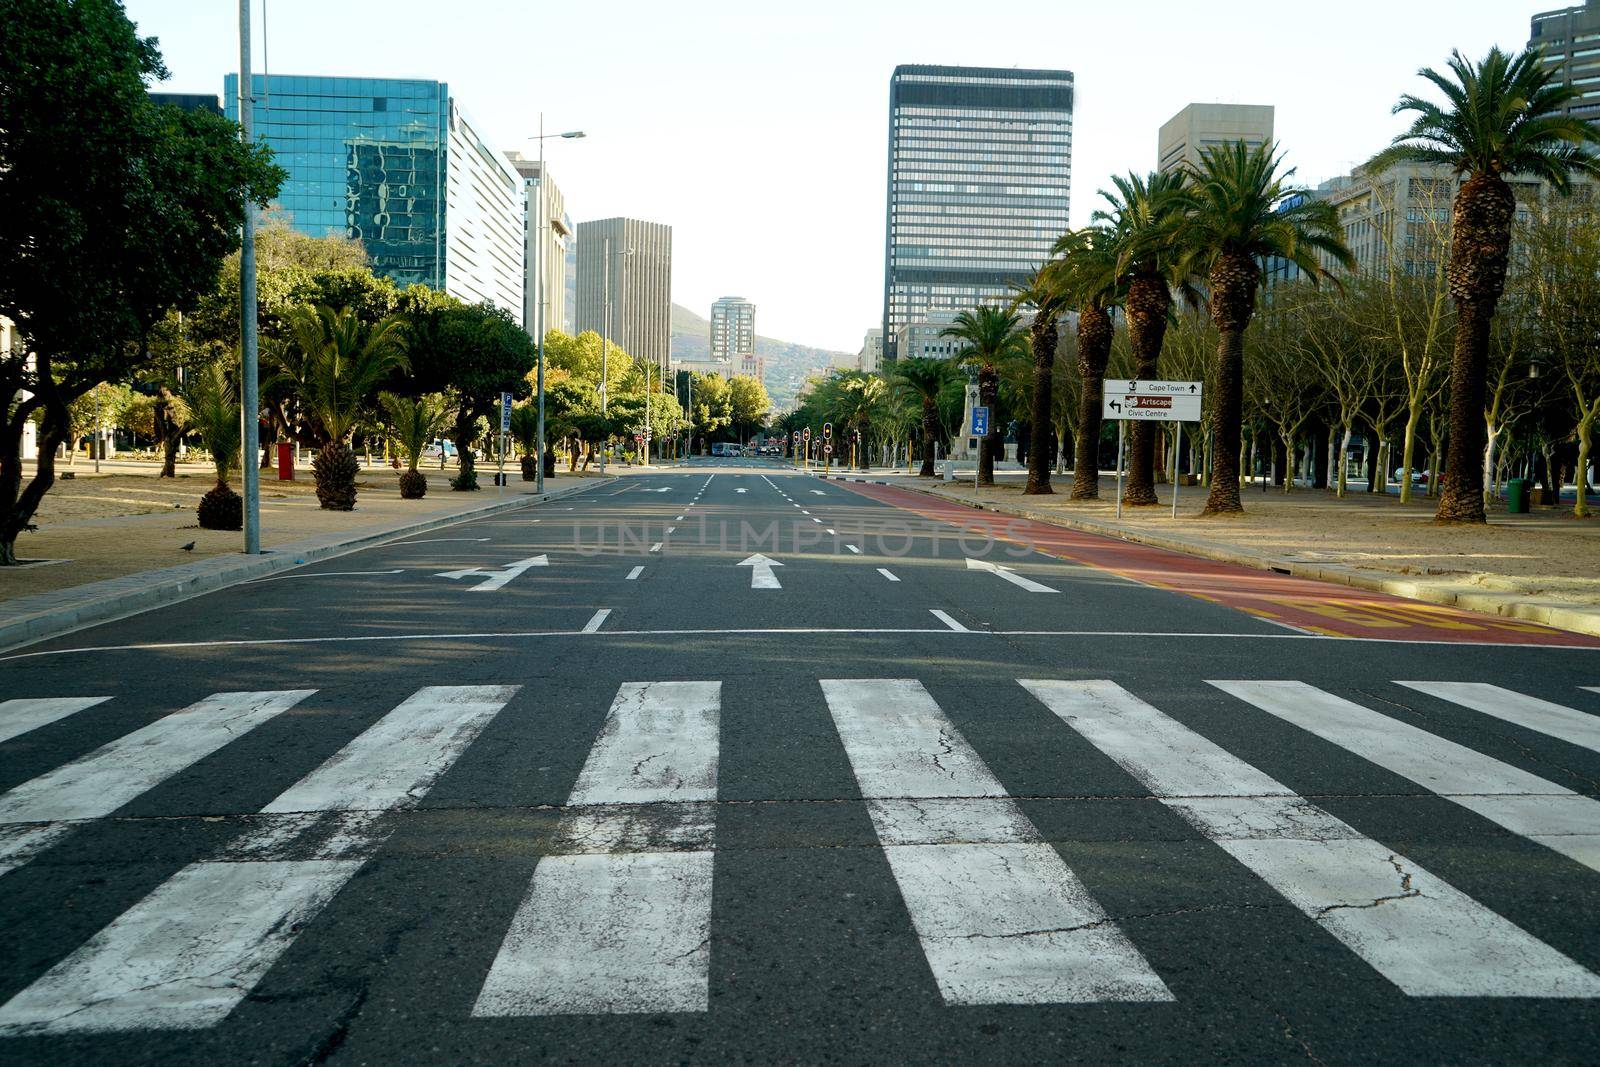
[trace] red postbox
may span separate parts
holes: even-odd
[[[295,479],[294,460],[294,451],[292,443],[279,442],[277,445],[278,481],[289,481]]]

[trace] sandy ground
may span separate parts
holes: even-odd
[[[56,481],[33,520],[38,531],[24,533],[17,542],[18,557],[61,562],[0,570],[0,601],[143,571],[176,565],[199,557],[241,551],[242,533],[200,530],[195,510],[201,496],[215,484],[210,466],[180,465],[176,479],[158,479],[153,464],[104,464],[101,476],[80,465],[71,481]],[[456,470],[425,469],[430,489],[422,500],[400,500],[395,469],[384,467],[363,468],[359,479],[357,508],[347,513],[324,511],[318,504],[309,470],[301,473],[298,481],[280,483],[272,472],[264,472],[261,485],[263,547],[344,531],[352,532],[441,515],[493,499],[493,468],[479,465],[480,489],[477,493],[452,493],[447,483]],[[533,483],[522,483],[518,472],[508,469],[510,484],[503,492],[531,492]],[[557,485],[571,478],[558,468]]]
[[[1170,486],[1160,485],[1157,491],[1165,506],[1153,508],[1124,508],[1121,523],[1132,529],[1232,544],[1256,552],[1298,560],[1334,563],[1401,574],[1434,576],[1493,589],[1600,606],[1600,519],[1578,520],[1567,509],[1537,508],[1527,515],[1492,514],[1487,527],[1467,527],[1432,523],[1434,501],[1419,499],[1406,506],[1394,499],[1354,491],[1341,500],[1322,490],[1270,491],[1246,490],[1244,516],[1199,518],[1206,492],[1205,487],[1181,487],[1178,519],[1171,518]],[[1062,514],[1116,523],[1114,480],[1102,479],[1100,501],[1069,501],[1070,474],[1058,480],[1058,495],[1024,497],[1020,482],[977,491],[968,483],[921,483],[958,499]]]

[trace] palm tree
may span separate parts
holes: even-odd
[[[1077,341],[1079,370],[1082,383],[1077,434],[1074,446],[1075,470],[1071,499],[1098,499],[1103,380],[1114,336],[1111,311],[1123,298],[1116,235],[1109,227],[1098,226],[1065,233],[1056,243],[1052,254],[1061,258],[1060,283],[1069,303],[1078,309]]]
[[[216,485],[201,498],[198,507],[198,523],[202,529],[223,530],[240,530],[243,523],[243,499],[229,484],[230,475],[238,465],[242,449],[239,401],[237,393],[222,364],[219,360],[195,372],[186,385],[183,398],[189,414],[189,424],[199,435],[210,455],[216,472]]]
[[[1436,518],[1443,521],[1484,522],[1483,479],[1485,377],[1491,325],[1505,285],[1516,199],[1506,176],[1519,174],[1537,177],[1565,195],[1573,174],[1600,175],[1600,164],[1584,149],[1600,142],[1600,129],[1586,120],[1562,113],[1580,97],[1580,89],[1561,82],[1559,64],[1545,64],[1541,51],[1533,48],[1512,56],[1495,47],[1476,65],[1453,51],[1447,75],[1427,67],[1418,72],[1445,95],[1445,107],[1406,93],[1393,110],[1416,114],[1411,127],[1367,165],[1374,172],[1403,161],[1448,165],[1464,178],[1455,197],[1448,279],[1458,315],[1450,371],[1450,405],[1447,454]]]
[[[305,410],[316,419],[324,442],[313,464],[318,498],[324,510],[354,510],[358,461],[347,440],[362,416],[364,406],[373,389],[395,368],[408,369],[400,320],[392,316],[367,327],[353,309],[337,310],[323,306],[313,309],[302,307],[291,313],[290,324],[293,341],[305,360],[305,376],[301,386]]]
[[[405,397],[387,391],[379,394],[379,402],[388,417],[393,438],[407,460],[408,468],[399,478],[400,495],[404,499],[419,499],[426,495],[427,479],[418,469],[423,450],[449,426],[451,419],[451,412],[443,397],[436,394],[415,398]]]
[[[1314,284],[1329,274],[1321,263],[1324,256],[1348,268],[1355,262],[1344,242],[1336,208],[1288,182],[1294,171],[1283,167],[1276,145],[1251,148],[1241,141],[1202,149],[1198,165],[1188,168],[1192,185],[1190,210],[1181,218],[1168,221],[1174,236],[1183,231],[1188,266],[1207,277],[1211,318],[1220,335],[1213,376],[1211,488],[1203,514],[1243,511],[1238,488],[1243,378],[1243,343],[1262,278],[1261,260],[1274,256],[1289,260]]]
[[[1033,317],[1029,327],[1029,341],[1033,359],[1028,467],[1025,495],[1051,495],[1050,448],[1053,441],[1052,386],[1060,316],[1071,307],[1069,294],[1062,284],[1062,263],[1052,259],[1036,270],[1024,285],[1016,287],[1013,308],[1025,306],[1032,308]]]
[[[978,368],[979,403],[990,410],[989,432],[979,454],[978,485],[993,485],[994,458],[1001,445],[1002,437],[996,405],[1002,364],[1027,356],[1027,344],[1017,313],[990,306],[982,306],[973,311],[962,311],[956,317],[952,325],[941,331],[940,336],[953,338],[966,344],[957,357],[962,363]]]
[[[902,394],[921,405],[922,459],[918,477],[935,477],[935,444],[939,426],[938,403],[940,395],[952,375],[953,365],[949,360],[933,357],[907,357],[896,362],[893,367],[896,387]]]
[[[1187,175],[1181,170],[1151,173],[1147,178],[1131,173],[1124,177],[1112,177],[1115,192],[1100,191],[1108,207],[1095,213],[1093,219],[1108,226],[1116,233],[1119,271],[1127,288],[1124,303],[1130,343],[1136,362],[1136,377],[1144,381],[1159,378],[1159,360],[1172,307],[1172,290],[1176,287],[1192,298],[1181,243],[1181,233],[1171,224],[1182,216],[1188,204]],[[1148,422],[1135,422],[1130,428],[1128,469],[1123,502],[1129,505],[1157,505],[1154,486],[1155,427]]]

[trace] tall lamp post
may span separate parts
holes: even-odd
[[[539,147],[537,203],[535,209],[534,273],[537,364],[537,465],[536,492],[543,493],[545,488],[546,423],[545,418],[545,343],[543,253],[546,229],[547,177],[545,169],[544,141],[551,138],[580,139],[587,135],[582,131],[570,131],[548,135],[544,133],[543,112],[539,119],[539,133],[530,139],[538,141]]]
[[[244,553],[260,554],[259,501],[259,423],[256,268],[254,243],[255,237],[255,208],[246,192],[244,201],[240,259],[241,357],[241,408]],[[251,14],[249,0],[239,0],[240,67],[239,94],[240,139],[247,145],[253,144],[253,87],[251,69]]]

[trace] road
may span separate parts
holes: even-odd
[[[564,499],[390,543],[0,655],[0,1061],[7,1064],[872,1062],[1593,1061],[1600,1015],[1600,689],[1600,656],[1592,639],[1206,562],[955,507],[894,487],[826,481],[747,459],[631,474]]]

